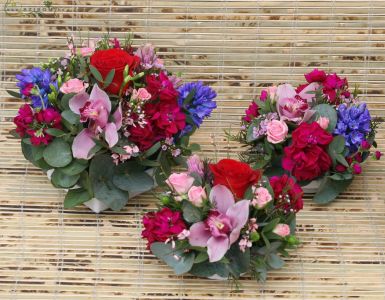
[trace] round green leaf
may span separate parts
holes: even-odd
[[[88,165],[83,163],[79,162],[79,160],[75,159],[68,165],[63,168],[60,169],[63,173],[70,176],[74,175],[79,174],[83,171],[88,167]]]
[[[55,169],[53,173],[52,174],[51,180],[52,184],[56,187],[63,188],[68,188],[72,187],[76,184],[80,177],[80,175],[69,176],[65,174],[58,169]]]
[[[73,189],[69,190],[64,200],[64,208],[71,208],[83,203],[91,199],[92,198],[86,190],[82,188],[77,188],[79,189]]]
[[[327,104],[320,104],[314,107],[314,109],[318,112],[319,116],[326,117],[329,119],[329,124],[326,131],[333,132],[336,126],[337,122],[337,113],[336,111],[331,105]]]
[[[44,149],[43,156],[45,161],[50,165],[56,168],[66,166],[71,163],[72,159],[72,154],[71,149],[68,143],[61,139],[55,139]]]

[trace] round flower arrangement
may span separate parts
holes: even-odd
[[[283,84],[276,86],[271,86],[263,90],[259,98],[251,103],[242,120],[242,127],[238,135],[232,137],[246,146],[247,150],[241,153],[242,160],[250,164],[254,169],[263,168],[268,175],[288,173],[292,175],[305,190],[315,192],[314,199],[317,203],[327,203],[333,200],[350,185],[355,174],[361,174],[361,164],[370,156],[379,160],[382,154],[378,151],[370,152],[372,147],[376,147],[375,136],[377,124],[382,120],[371,116],[366,104],[359,99],[357,88],[353,92],[349,92],[347,78],[342,78],[335,74],[328,74],[321,70],[316,69],[305,75],[306,83],[295,88],[289,84]]]
[[[192,149],[196,149],[200,145],[193,144],[189,146],[189,138],[216,106],[214,99],[217,95],[211,88],[199,82],[182,83],[180,79],[166,70],[161,59],[157,55],[152,45],[146,44],[136,48],[132,47],[129,38],[122,43],[118,40],[106,37],[98,40],[89,40],[80,47],[76,47],[72,38],[68,40],[69,53],[64,57],[58,58],[40,66],[22,70],[16,77],[20,93],[9,91],[12,96],[25,100],[14,120],[16,127],[15,134],[21,138],[21,145],[24,156],[36,166],[46,171],[55,187],[69,189],[64,201],[64,206],[68,208],[84,203],[96,211],[107,209],[120,210],[126,203],[128,198],[148,190],[155,186],[154,177],[157,182],[162,182],[168,177],[171,167],[184,161],[183,156],[191,154]]]
[[[298,243],[295,234],[295,215],[303,206],[301,187],[291,178],[286,175],[268,178],[261,176],[261,170],[252,170],[248,164],[230,159],[224,159],[215,164],[201,161],[198,156],[194,155],[188,159],[188,172],[172,173],[166,181],[169,190],[159,195],[160,204],[158,211],[144,214],[142,237],[147,240],[147,249],[175,270],[176,274],[189,273],[196,276],[218,279],[227,278],[237,279],[243,274],[248,272],[255,278],[264,280],[268,270],[281,268],[284,263],[280,255],[289,256],[287,249],[295,247]]]

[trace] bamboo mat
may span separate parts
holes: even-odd
[[[197,279],[191,276],[174,276],[172,271],[145,250],[145,244],[140,238],[142,214],[156,206],[151,192],[133,199],[122,212],[96,215],[83,207],[64,211],[62,204],[64,193],[52,187],[43,173],[24,160],[17,140],[7,133],[13,128],[12,119],[20,103],[6,96],[5,90],[14,88],[14,75],[23,67],[63,54],[67,34],[98,36],[108,29],[117,37],[130,30],[135,32],[135,44],[148,41],[156,44],[170,69],[183,72],[186,79],[203,79],[218,91],[218,109],[192,140],[202,144],[202,155],[212,158],[235,157],[239,146],[224,139],[223,129],[237,130],[240,116],[250,100],[264,86],[286,80],[296,83],[303,81],[302,73],[317,67],[346,74],[352,86],[358,84],[374,115],[385,117],[385,30],[384,25],[385,1],[240,1],[162,1],[158,0],[124,1],[53,1],[56,14],[48,13],[38,16],[1,15],[0,60],[1,79],[0,96],[0,299],[207,299],[351,299],[385,299],[385,160],[366,162],[362,176],[357,176],[349,190],[330,206],[317,206],[306,197],[304,210],[298,214],[298,235],[303,244],[286,261],[284,269],[270,272],[266,283],[255,282],[247,276],[241,279],[239,292],[226,282]],[[379,150],[385,152],[385,128],[383,124],[378,133]],[[40,5],[42,1],[18,1],[24,5]]]

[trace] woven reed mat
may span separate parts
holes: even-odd
[[[370,160],[365,164],[362,175],[356,177],[351,187],[334,204],[319,207],[306,198],[304,210],[298,214],[298,235],[302,242],[298,250],[292,252],[283,269],[270,272],[266,283],[258,283],[246,276],[242,279],[239,293],[226,282],[198,279],[191,276],[174,276],[171,270],[145,250],[145,244],[140,238],[142,214],[156,206],[151,192],[133,199],[122,212],[96,215],[83,207],[64,211],[62,204],[64,193],[52,187],[43,173],[23,159],[18,141],[8,133],[20,102],[7,96],[5,90],[14,88],[14,75],[22,68],[64,53],[67,34],[97,37],[109,29],[116,37],[131,29],[135,33],[135,44],[150,41],[158,46],[167,66],[173,71],[183,71],[186,79],[203,79],[218,91],[218,109],[192,140],[202,144],[202,155],[212,158],[235,157],[239,146],[224,139],[223,129],[231,127],[233,132],[237,130],[240,116],[250,100],[264,86],[286,80],[296,84],[303,80],[302,74],[316,66],[347,75],[352,86],[358,84],[374,115],[385,116],[384,87],[385,83],[384,30],[385,1],[186,1],[135,0],[128,1],[53,1],[56,14],[44,12],[40,15],[30,16],[1,12],[0,52],[1,56],[0,119],[0,299],[269,299],[273,298],[292,299],[385,299],[385,205],[384,201],[385,159],[378,162]],[[379,149],[385,152],[385,130],[383,125],[378,134]],[[42,8],[41,1],[17,1],[26,7]]]

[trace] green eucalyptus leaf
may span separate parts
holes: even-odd
[[[154,183],[153,178],[149,175],[143,170],[127,170],[126,172],[113,175],[113,181],[114,185],[121,189],[129,192],[129,194],[137,194],[142,193],[148,191],[154,187]]]
[[[74,186],[77,182],[79,180],[80,176],[79,174],[71,176],[65,174],[59,169],[55,169],[51,177],[51,181],[54,186],[60,188],[70,188]]]
[[[196,255],[194,262],[194,264],[196,264],[204,262],[208,260],[208,256],[207,251],[202,251],[204,252],[199,252],[198,255]]]
[[[343,136],[339,135],[337,136],[335,136],[330,144],[329,143],[328,149],[328,153],[330,156],[333,162],[333,165],[335,165],[337,161],[344,161],[344,157],[343,157],[342,153],[344,153],[345,147],[345,139]],[[346,161],[345,162],[347,165]]]
[[[22,97],[20,93],[10,90],[6,90],[7,93],[13,97],[20,99],[22,99]]]
[[[88,166],[88,164],[81,163],[79,160],[75,159],[70,163],[70,164],[65,167],[60,169],[64,174],[71,176],[79,174],[83,172]]]
[[[280,221],[280,218],[276,218],[274,219],[267,224],[267,225],[263,227],[262,232],[265,233],[266,233],[273,230]]]
[[[243,273],[247,272],[249,270],[250,264],[250,249],[246,248],[244,252],[241,251],[237,242],[231,246],[231,247],[227,253],[225,258],[229,259],[229,266],[231,270],[231,272],[237,279]]]
[[[104,81],[103,86],[104,89],[108,87],[112,82],[113,79],[115,75],[115,69],[111,69],[109,73],[107,75]]]
[[[183,200],[182,203],[183,218],[189,223],[196,223],[202,220],[203,216],[201,210],[190,202],[191,201],[185,200]]]
[[[64,208],[71,208],[81,204],[85,202],[90,200],[92,198],[86,190],[82,188],[77,188],[79,189],[70,189],[67,193],[64,200]]]
[[[66,110],[62,112],[61,115],[64,120],[73,125],[80,124],[80,116],[76,114],[70,110]]]
[[[71,150],[70,145],[63,140],[59,138],[56,138],[44,149],[43,154],[44,160],[50,165],[56,168],[58,168],[66,166],[71,163],[72,159],[73,159]]]
[[[160,148],[162,143],[158,142],[156,143],[144,153],[144,157],[147,158],[151,156],[157,152]]]
[[[193,143],[191,144],[190,144],[188,148],[193,152],[196,152],[201,150],[201,148],[199,144]]]
[[[328,177],[324,177],[322,181],[319,189],[316,194],[315,194],[313,199],[316,203],[321,204],[326,204],[334,200],[338,195],[346,190],[351,183],[353,179],[343,180],[333,180],[332,178]]]
[[[153,254],[163,261],[172,268],[173,268],[175,273],[178,275],[184,274],[190,270],[194,264],[195,256],[194,252],[186,253],[182,250],[173,249],[170,242],[168,244],[156,242],[151,245],[151,250]]]
[[[89,66],[91,73],[96,80],[100,82],[103,82],[103,78],[99,71],[92,65],[89,65]]]
[[[224,278],[228,278],[230,272],[228,266],[222,262],[215,262],[211,263],[204,262],[200,263],[194,264],[189,272],[190,273],[195,276],[201,277],[205,277],[206,278],[214,275],[218,275]]]
[[[267,257],[266,261],[269,266],[274,269],[279,269],[283,267],[284,263],[284,262],[278,255],[274,253],[270,253]]]
[[[63,111],[68,110],[70,110],[69,103],[70,99],[76,95],[75,93],[68,93],[70,94],[65,94],[62,96],[60,101],[59,104],[61,107]]]
[[[52,136],[57,137],[61,137],[67,134],[63,131],[59,129],[53,128],[48,128],[47,130],[46,128],[46,133],[47,133]]]

